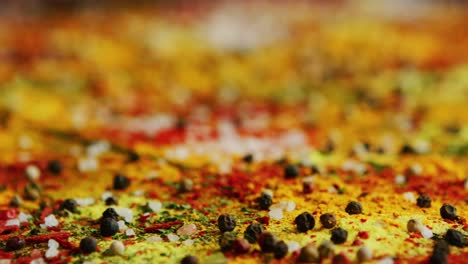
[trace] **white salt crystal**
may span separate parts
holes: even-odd
[[[26,174],[28,180],[32,181],[36,181],[39,180],[41,173],[38,167],[34,165],[28,165],[25,170],[25,174]]]
[[[194,244],[194,241],[192,239],[188,239],[184,241],[183,240],[182,244],[188,246],[190,246]]]
[[[133,219],[133,212],[132,210],[128,208],[120,207],[121,208],[117,208],[117,210],[116,210],[119,215],[123,217],[126,222],[131,222]]]
[[[377,261],[376,263],[379,264],[393,264],[394,262],[393,258],[389,257],[384,257],[386,258],[383,258]]]
[[[425,238],[431,238],[433,237],[433,233],[428,227],[424,226],[423,226],[420,231],[421,235]]]
[[[167,237],[170,242],[175,242],[179,241],[179,236],[171,233],[172,234],[168,234]]]
[[[59,252],[57,248],[48,248],[48,249],[45,254],[45,257],[49,259],[49,258],[53,258],[57,256]]]
[[[101,199],[104,201],[109,198],[112,197],[112,192],[107,191],[101,194]]]
[[[125,232],[126,236],[131,237],[136,235],[133,229],[127,229]]]
[[[291,201],[288,201],[285,209],[286,212],[291,212],[295,210],[296,206],[295,202]]]
[[[80,172],[89,172],[97,170],[99,168],[99,164],[97,159],[90,157],[87,157],[79,159],[78,164],[78,168]]]
[[[133,196],[140,197],[144,195],[145,191],[143,190],[137,190],[133,192]]]
[[[161,242],[162,240],[163,239],[159,236],[155,235],[155,236],[148,237],[147,240],[149,242]]]
[[[38,258],[33,260],[29,263],[32,264],[44,264],[46,263],[43,258]]]
[[[402,194],[404,195],[403,196],[405,200],[412,203],[416,203],[416,199],[414,193],[412,192],[406,192]]]
[[[160,201],[149,201],[148,204],[148,206],[152,211],[157,213],[161,211],[162,207],[162,205]]]
[[[396,176],[395,179],[395,183],[399,185],[404,184],[406,181],[406,177],[403,175],[400,174]]]
[[[288,243],[287,241],[288,252],[291,253],[297,251],[301,248],[299,243],[295,241],[289,241]]]
[[[95,202],[94,198],[89,197],[87,198],[74,198],[74,199],[80,207],[81,206],[86,206],[93,205]]]
[[[56,215],[51,214],[44,218],[44,223],[46,227],[53,227],[58,226],[59,223],[55,216]]]
[[[20,220],[18,219],[10,219],[6,221],[5,226],[19,226],[20,224]]]
[[[124,221],[122,220],[120,220],[116,223],[118,223],[119,229],[120,230],[127,230],[127,227]]]
[[[29,136],[25,135],[21,135],[18,139],[18,144],[21,149],[28,149],[32,147],[33,142],[32,140]]]
[[[420,164],[414,163],[416,164],[412,164],[410,167],[411,172],[416,175],[421,175],[423,170],[422,166]]]
[[[59,247],[59,243],[55,240],[53,239],[49,239],[48,242],[48,247],[51,248],[57,248]]]
[[[281,220],[283,217],[283,213],[282,209],[278,208],[276,209],[270,210],[269,213],[270,218],[277,220]]]
[[[96,157],[110,150],[110,146],[109,142],[105,141],[98,141],[88,146],[86,150],[88,156],[92,157]]]
[[[18,218],[20,222],[20,223],[27,222],[28,222],[28,220],[32,218],[32,216],[28,214],[26,214],[22,212],[20,212],[18,216]]]

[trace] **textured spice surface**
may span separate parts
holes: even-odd
[[[319,253],[328,257],[322,261],[331,264],[332,258],[356,260],[358,250],[364,246],[372,252],[372,263],[389,257],[396,263],[428,263],[437,240],[453,240],[447,263],[463,263],[468,255],[467,243],[460,245],[460,233],[466,241],[468,234],[468,125],[468,116],[464,114],[468,100],[468,31],[465,8],[445,6],[416,6],[409,18],[366,4],[352,6],[333,1],[324,5],[309,3],[241,3],[237,5],[181,5],[146,8],[117,9],[112,12],[85,9],[71,13],[23,18],[0,17],[0,258],[24,264],[39,259],[53,263],[178,263],[189,254],[202,263],[293,263],[299,256],[316,259]],[[347,240],[334,245],[331,254],[323,242],[332,237],[331,228],[341,228],[347,231]],[[303,212],[311,213],[315,222],[299,230],[295,218]],[[79,242],[88,237],[96,238],[97,247],[85,251]],[[269,237],[269,247],[263,253],[255,237]],[[333,224],[324,228],[320,215],[334,214]],[[407,223],[411,218],[421,222],[413,233],[408,232]],[[123,242],[118,254],[108,248],[116,240]],[[220,215],[234,216],[235,224],[225,219],[219,224]],[[363,208],[354,208],[346,209],[349,202],[358,202]],[[449,213],[441,214],[444,203],[453,206]],[[423,194],[431,198],[421,202],[418,198]],[[257,228],[244,233],[253,222]]]

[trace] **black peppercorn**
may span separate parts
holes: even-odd
[[[295,178],[300,175],[298,174],[300,173],[298,167],[294,165],[288,164],[284,169],[284,177],[287,178]]]
[[[306,232],[309,230],[313,229],[313,228],[315,225],[315,220],[313,216],[309,213],[307,212],[303,212],[303,213],[297,216],[294,221],[296,225],[299,232]]]
[[[102,214],[102,218],[111,218],[115,220],[118,220],[119,215],[118,214],[115,210],[114,208],[107,208]]]
[[[417,199],[417,206],[421,208],[430,208],[431,206],[431,199],[428,195],[424,194],[421,194]]]
[[[140,157],[138,153],[131,151],[129,153],[128,151],[127,157],[127,161],[130,162],[135,162],[141,159],[140,158]]]
[[[286,256],[288,252],[288,248],[287,244],[283,241],[278,241],[274,246],[274,256],[276,259],[280,259],[285,257]]]
[[[429,260],[429,264],[448,264],[447,257],[449,253],[449,246],[446,241],[442,240],[439,240],[435,242],[432,254]]]
[[[299,263],[319,263],[320,259],[319,253],[316,247],[311,245],[307,245],[303,247],[302,247],[297,260],[298,260]]]
[[[253,156],[252,154],[249,154],[245,155],[242,159],[242,161],[249,164],[253,162]]]
[[[268,232],[263,232],[259,237],[258,239],[258,243],[263,253],[264,252],[265,253],[274,252],[275,248],[276,247],[274,247],[278,240],[277,239],[272,233]]]
[[[20,237],[16,236],[14,237],[10,237],[7,241],[5,246],[5,250],[8,251],[13,251],[18,250],[24,247],[26,243],[24,239]]]
[[[337,221],[335,215],[331,213],[325,213],[320,216],[320,221],[323,227],[328,228],[333,228],[336,224]]]
[[[112,205],[118,205],[118,199],[115,197],[112,196],[107,198],[106,197],[105,204],[109,206]]]
[[[349,202],[345,209],[346,212],[351,215],[354,214],[361,214],[362,212],[362,205],[358,202],[354,201],[350,201],[352,202]]]
[[[198,264],[199,262],[198,263],[198,258],[196,256],[189,255],[185,256],[181,261],[180,264]]]
[[[264,231],[264,227],[259,223],[253,223],[249,225],[244,232],[244,238],[251,243],[256,243],[258,238]]]
[[[97,240],[93,237],[87,237],[85,238],[81,239],[79,247],[82,253],[87,254],[89,254],[96,251],[97,249]]]
[[[63,167],[62,163],[58,160],[52,160],[48,162],[47,166],[47,170],[52,174],[57,175],[61,174]]]
[[[102,236],[106,237],[115,235],[119,230],[119,226],[116,220],[112,218],[103,218],[101,221],[100,228],[100,232]]]
[[[218,216],[218,226],[221,232],[232,231],[236,226],[236,220],[233,216],[225,214]]]
[[[78,206],[77,202],[73,199],[67,199],[61,204],[60,209],[63,210],[67,210],[73,213],[77,213],[78,212],[77,207]]]
[[[232,250],[233,245],[235,240],[236,240],[236,236],[234,233],[230,232],[224,232],[220,237],[218,242],[221,250],[224,252],[226,252]]]
[[[338,228],[333,229],[331,233],[331,238],[330,240],[335,244],[343,244],[347,239],[348,233],[347,231],[343,229],[338,227]]]
[[[262,194],[258,199],[258,201],[260,209],[264,210],[268,210],[269,208],[272,204],[272,197],[270,195],[263,193]]]
[[[451,245],[459,247],[463,247],[464,240],[464,236],[463,235],[460,231],[453,229],[448,229],[445,235],[445,240]]]
[[[129,187],[130,183],[130,180],[125,176],[121,174],[117,174],[114,176],[113,183],[113,188],[116,190],[123,190]]]
[[[404,144],[400,150],[400,154],[414,154],[416,153],[413,147],[407,144],[405,144],[405,146]]]
[[[440,209],[440,214],[442,218],[451,220],[455,220],[458,218],[457,213],[457,209],[453,206],[449,204],[444,204]]]

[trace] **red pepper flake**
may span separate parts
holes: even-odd
[[[135,241],[129,240],[125,240],[127,241],[123,241],[123,244],[126,246],[135,244]]]
[[[364,218],[360,219],[360,222],[363,223],[367,222],[367,219],[362,219]]]
[[[70,236],[70,233],[68,232],[58,232],[60,233],[56,233],[39,235],[34,236],[25,238],[26,242],[29,243],[41,243],[48,242],[49,239],[53,239],[59,241],[57,240],[63,239],[67,240]]]
[[[364,244],[361,240],[357,239],[355,240],[354,241],[352,245],[355,246],[363,245]]]
[[[0,251],[0,258],[5,259],[12,259],[14,256],[12,253]]]
[[[79,247],[76,246],[66,239],[60,238],[56,238],[53,240],[56,240],[62,248],[66,249],[75,250]]]
[[[358,237],[362,238],[363,239],[368,239],[370,237],[368,232],[366,231],[361,231],[358,233]]]
[[[167,229],[173,226],[181,225],[184,223],[181,221],[172,221],[174,222],[170,222],[162,224],[158,224],[148,227],[147,227],[143,230],[147,233],[155,233],[159,232],[159,230],[163,229]]]
[[[263,216],[265,217],[260,217],[256,219],[258,222],[267,226],[269,225],[269,217],[267,216]]]
[[[140,215],[139,220],[141,222],[145,222],[151,217],[156,214],[154,213],[148,213]]]
[[[41,216],[40,217],[41,221],[44,221],[45,217],[46,217],[51,214],[53,213],[53,208],[51,207],[46,207],[46,209],[45,207],[41,213]]]
[[[421,233],[419,232],[413,232],[410,234],[410,238],[422,238],[423,237]]]

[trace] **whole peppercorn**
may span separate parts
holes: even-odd
[[[303,247],[302,247],[298,257],[297,259],[297,263],[317,263],[321,260],[320,259],[319,253],[316,247],[311,245],[307,245]]]
[[[237,254],[243,254],[248,253],[250,249],[250,245],[248,241],[246,239],[242,238],[237,238],[233,243],[232,247],[233,251]]]
[[[264,226],[259,223],[253,223],[249,225],[244,232],[244,238],[247,239],[248,242],[253,244],[257,242],[258,238],[264,231]]]
[[[299,170],[300,169],[296,166],[291,164],[288,164],[284,169],[284,177],[289,179],[298,177],[300,173]]]
[[[77,206],[78,206],[77,202],[73,199],[67,199],[61,204],[60,209],[63,210],[67,210],[73,213],[77,213],[78,211]]]
[[[113,183],[113,189],[118,190],[123,190],[128,188],[130,184],[130,180],[125,176],[121,174],[117,174],[114,176]]]
[[[331,233],[331,238],[330,240],[335,244],[342,244],[347,241],[348,232],[345,230],[339,227],[334,229],[333,229]]]
[[[334,247],[332,242],[328,240],[324,240],[320,246],[318,248],[320,259],[327,259],[331,257],[333,255],[334,251]]]
[[[47,169],[50,173],[54,175],[58,175],[62,173],[63,167],[62,163],[58,160],[50,160],[47,165]]]
[[[264,210],[268,210],[269,208],[272,204],[272,197],[270,195],[263,193],[262,193],[258,200],[257,199],[260,209]]]
[[[363,246],[358,250],[357,255],[357,260],[361,263],[368,261],[369,261],[373,258],[373,254],[370,248],[366,247],[367,246]]]
[[[314,178],[311,176],[303,179],[302,183],[303,189],[303,193],[306,194],[312,193],[314,186]]]
[[[400,150],[400,154],[414,154],[416,153],[413,147],[407,144],[405,144],[405,146],[404,144]]]
[[[268,232],[264,232],[259,236],[258,241],[258,243],[262,251],[262,252],[266,253],[273,252],[275,248],[276,247],[274,247],[278,240],[277,239],[272,233]]]
[[[102,214],[102,218],[111,218],[115,220],[118,220],[119,215],[118,214],[115,210],[115,209],[111,207],[112,208],[107,208]]]
[[[113,241],[108,250],[111,255],[123,255],[125,250],[125,245],[120,241]]]
[[[231,215],[223,214],[218,217],[218,228],[219,228],[221,232],[232,231],[236,226],[236,219]]]
[[[220,237],[218,241],[220,248],[223,252],[226,252],[232,250],[233,245],[235,240],[236,240],[236,236],[234,233],[230,232],[224,232]]]
[[[37,200],[41,195],[41,191],[40,187],[36,184],[29,184],[25,186],[24,191],[24,198],[28,200]]]
[[[444,204],[440,209],[440,214],[442,218],[451,220],[455,220],[458,218],[457,213],[457,209],[453,206],[449,204]]]
[[[249,164],[253,162],[254,158],[252,154],[249,154],[245,155],[242,159],[242,161]]]
[[[129,151],[131,152],[128,152],[127,157],[127,161],[130,162],[135,162],[140,160],[140,155],[137,153],[133,151]]]
[[[10,237],[7,241],[5,246],[5,250],[8,251],[13,251],[21,249],[25,246],[26,242],[25,241],[22,237],[14,236],[16,237]]]
[[[105,203],[107,206],[114,205],[118,205],[118,199],[116,197],[112,196],[107,198],[106,197]]]
[[[335,215],[332,213],[325,213],[320,216],[320,221],[323,227],[328,228],[328,229],[333,228],[336,224],[337,221]]]
[[[198,264],[199,262],[197,257],[192,255],[188,255],[186,256],[181,260],[180,264]]]
[[[12,207],[17,207],[21,206],[23,202],[20,196],[18,195],[14,195],[10,201],[9,204]]]
[[[93,237],[87,237],[85,238],[81,239],[79,247],[82,253],[87,254],[89,254],[96,251],[97,249],[97,240]]]
[[[430,208],[431,206],[431,199],[428,195],[424,194],[421,194],[417,199],[417,206],[421,208]]]
[[[119,226],[116,220],[112,218],[103,218],[101,221],[100,228],[100,232],[102,236],[106,237],[115,235],[119,230]]]
[[[448,262],[447,257],[449,253],[449,246],[447,242],[443,240],[439,240],[435,242],[432,254],[429,260],[429,264],[447,264]]]
[[[362,206],[359,202],[353,201],[352,201],[348,203],[345,209],[346,212],[351,215],[354,214],[361,214],[363,209],[362,210]]]
[[[315,220],[313,216],[309,213],[307,212],[303,212],[303,213],[297,216],[294,221],[296,225],[299,232],[306,232],[309,230],[313,229],[315,225]]]
[[[423,227],[422,223],[418,220],[414,219],[410,219],[407,224],[407,228],[408,232],[422,232],[420,231],[424,228]]]
[[[280,259],[285,257],[286,256],[288,252],[288,248],[287,244],[283,241],[278,241],[274,246],[274,256],[276,259]]]
[[[459,247],[463,247],[464,240],[464,236],[463,235],[460,231],[453,229],[448,229],[445,235],[445,241],[446,241],[451,245]]]

